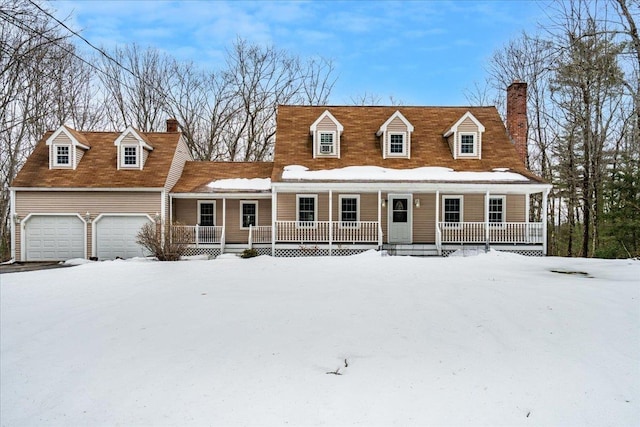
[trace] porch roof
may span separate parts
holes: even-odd
[[[185,165],[181,177],[171,191],[171,193],[227,193],[240,192],[244,193],[253,192],[257,193],[270,192],[270,185],[266,187],[266,180],[270,179],[273,166],[273,162],[220,162],[198,161],[187,161]],[[229,185],[229,182],[222,184],[222,180],[246,180],[246,182],[235,185]],[[219,187],[214,183],[220,182]]]

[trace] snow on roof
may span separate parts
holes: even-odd
[[[298,165],[290,165],[285,167],[282,175],[282,179],[298,180],[367,181],[459,181],[463,182],[484,181],[529,181],[526,177],[514,172],[509,172],[507,168],[497,168],[490,172],[455,171],[451,168],[441,167],[422,167],[410,169],[392,169],[375,166],[353,166],[335,169],[310,171],[307,167]]]
[[[213,189],[230,190],[264,191],[269,191],[271,188],[271,178],[254,178],[250,179],[242,178],[234,178],[232,179],[223,179],[212,181],[206,186]]]

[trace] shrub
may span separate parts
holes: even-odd
[[[184,234],[176,234],[171,232],[171,226],[165,226],[161,223],[147,223],[142,227],[138,233],[136,242],[146,249],[160,261],[178,261],[185,253],[189,244],[188,236]],[[164,234],[162,231],[164,228]]]
[[[253,249],[246,249],[240,254],[241,258],[250,258],[258,256],[258,254],[257,250]]]

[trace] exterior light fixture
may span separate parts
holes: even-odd
[[[159,213],[157,211],[154,216],[154,219],[156,223],[160,222],[161,218]]]
[[[420,206],[420,199],[416,198],[415,200],[414,198],[414,204],[416,208],[419,208]]]
[[[386,207],[386,199],[382,199],[381,204],[382,207]]]
[[[16,213],[14,213],[13,217],[14,221],[16,224],[20,224],[21,220],[19,215]]]
[[[87,223],[91,223],[91,216],[90,212],[87,211],[84,216],[84,218]]]

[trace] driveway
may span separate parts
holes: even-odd
[[[56,261],[45,261],[43,262],[17,262],[12,264],[8,264],[0,265],[0,274],[19,272],[32,271],[48,269],[69,267],[71,265],[66,265]]]

